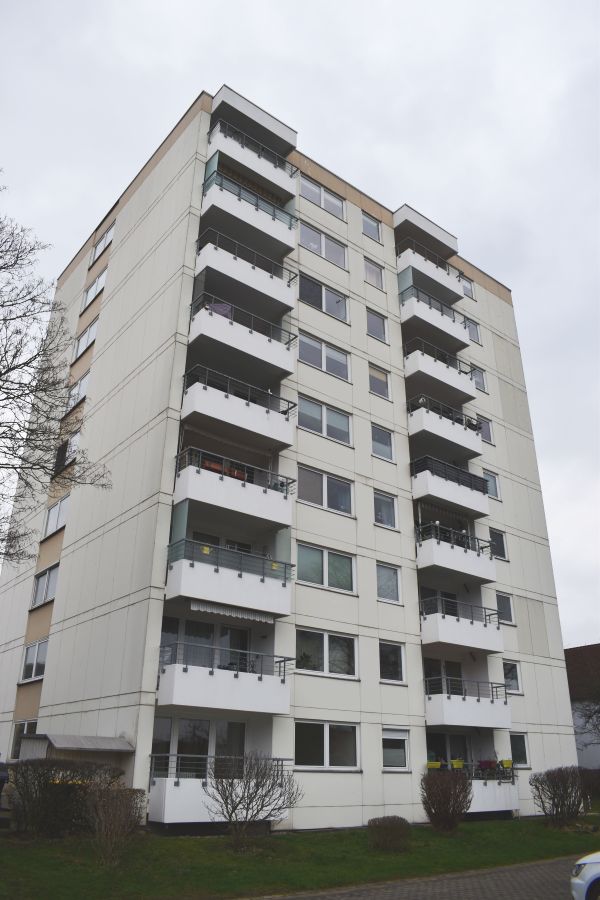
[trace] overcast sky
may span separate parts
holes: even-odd
[[[536,440],[566,646],[600,641],[599,275],[599,5],[596,0],[393,0],[304,0],[296,6],[277,0],[219,3],[196,0],[104,0],[92,4],[65,0],[3,0],[0,30],[0,162],[9,191],[1,197],[6,211],[53,245],[41,261],[45,275],[55,278],[149,156],[202,89],[213,93],[225,82],[299,131],[299,148],[392,209],[407,202],[457,236],[461,254],[512,288]]]

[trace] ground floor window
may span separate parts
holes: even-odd
[[[512,759],[514,767],[521,766],[527,767],[529,765],[528,758],[526,735],[525,733],[510,733],[511,753]]]
[[[21,745],[23,737],[37,734],[37,720],[28,720],[28,721],[15,722],[11,755],[11,759],[19,759],[20,755]]]
[[[408,731],[384,727],[382,731],[382,741],[383,769],[408,769]]]
[[[357,725],[341,723],[306,722],[295,722],[295,765],[299,766],[341,768],[355,768],[357,764]]]

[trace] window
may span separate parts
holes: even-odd
[[[25,654],[22,675],[22,681],[30,680],[43,677],[45,669],[48,639],[46,639],[32,644],[25,648]]]
[[[399,580],[398,576],[399,570],[395,567],[380,563],[376,563],[377,587],[377,595],[378,599],[390,602],[399,603],[400,599],[399,590]]]
[[[352,511],[351,492],[351,482],[302,466],[298,466],[298,500],[324,507],[328,509],[350,515]]]
[[[393,728],[388,728],[384,727],[382,730],[382,744],[383,768],[398,769],[408,769],[408,732]]]
[[[105,284],[107,272],[107,268],[105,268],[85,291],[84,293],[81,311],[82,313],[103,289]]]
[[[379,641],[380,676],[380,680],[399,682],[404,681],[404,666],[403,662],[404,650],[401,644],[388,643]]]
[[[18,759],[20,756],[21,745],[23,737],[36,734],[37,730],[37,720],[15,722],[15,724],[11,754],[11,759]]]
[[[346,322],[347,320],[347,299],[336,291],[300,273],[299,282],[299,299],[304,302],[331,315],[340,320]]]
[[[482,440],[488,443],[493,443],[492,424],[490,420],[478,415],[477,416],[477,422],[479,423]]]
[[[299,339],[299,359],[304,362],[348,381],[349,375],[348,354],[336,348],[300,332]]]
[[[383,269],[381,266],[365,257],[364,259],[365,277],[365,281],[370,284],[383,291]]]
[[[387,399],[389,399],[389,392],[388,373],[373,364],[369,364],[369,388],[370,392],[378,395]]]
[[[307,766],[341,768],[357,768],[357,725],[335,723],[295,722],[295,766]]]
[[[528,766],[528,760],[526,735],[522,733],[510,733],[511,754],[513,763],[513,766],[517,767],[521,766],[526,767]]]
[[[350,416],[337,410],[300,396],[298,410],[298,422],[299,426],[326,436],[346,444],[350,444]]]
[[[492,555],[496,558],[507,560],[505,542],[505,535],[503,532],[490,528],[489,530]]]
[[[520,668],[518,662],[504,660],[503,662],[504,678],[506,690],[511,693],[521,693],[520,676]]]
[[[59,565],[57,564],[35,576],[34,589],[31,607],[34,608],[46,602],[49,602],[55,599],[58,577]]]
[[[487,492],[489,496],[499,500],[499,480],[496,474],[486,470],[483,470],[483,477],[487,483]]]
[[[298,544],[297,580],[320,585],[342,591],[353,592],[353,557],[310,545]]]
[[[98,319],[96,318],[75,341],[75,345],[73,361],[77,359],[94,341],[96,337],[96,332],[98,323]]]
[[[474,299],[473,283],[470,279],[463,275],[460,275],[460,282],[464,295],[472,299]]]
[[[362,212],[362,221],[363,233],[376,241],[380,242],[380,222],[363,211]]]
[[[346,636],[298,629],[296,635],[296,668],[302,670],[340,676],[356,676],[355,651],[355,638]]]
[[[372,432],[372,453],[376,456],[391,461],[393,460],[393,440],[391,432],[379,426],[372,424],[371,428]]]
[[[328,260],[334,264],[342,268],[346,268],[346,247],[338,241],[301,221],[300,226],[300,245],[305,248],[314,252]]]
[[[68,412],[86,396],[87,385],[89,378],[89,370],[69,389],[66,408],[66,412]]]
[[[481,391],[486,391],[485,375],[484,371],[478,367],[472,366],[471,371],[471,378],[476,388]]]
[[[68,494],[47,510],[46,519],[43,535],[45,537],[53,533],[66,525],[66,517],[68,509],[69,498]]]
[[[115,222],[113,222],[96,243],[93,248],[90,264],[90,267],[112,241],[115,227]]]
[[[367,308],[367,334],[381,341],[386,342],[386,317]]]
[[[75,459],[80,439],[80,431],[75,432],[65,441],[58,447],[55,460],[54,475],[58,474],[61,471]]]
[[[395,502],[395,498],[391,495],[375,490],[374,493],[374,507],[375,523],[387,527],[392,528],[396,528]]]
[[[340,219],[344,219],[344,202],[342,198],[302,174],[300,186],[300,195],[304,198],[320,206]]]
[[[479,326],[476,322],[465,317],[465,326],[468,332],[470,339],[478,343],[481,343],[480,338]]]
[[[512,623],[514,622],[512,604],[512,599],[510,595],[498,592],[496,594],[497,608],[500,622]]]

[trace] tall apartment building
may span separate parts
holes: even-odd
[[[67,497],[41,498],[33,525],[41,534],[37,563],[4,569],[0,591],[0,750],[3,757],[72,753],[120,762],[130,784],[149,790],[149,819],[166,823],[208,820],[203,782],[208,760],[259,751],[293,767],[305,794],[282,828],[361,825],[374,815],[397,814],[420,821],[419,781],[427,766],[465,766],[473,777],[473,811],[533,813],[528,772],[577,761],[546,526],[511,296],[507,288],[458,255],[456,238],[406,205],[393,212],[296,150],[296,132],[225,86],[215,95],[201,94],[65,269],[56,288],[75,335],[68,409],[84,403],[86,427],[61,447],[56,466],[69,465],[80,445],[111,471],[112,491],[79,486]]]

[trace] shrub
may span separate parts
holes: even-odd
[[[87,805],[90,826],[99,859],[103,865],[115,865],[119,862],[128,842],[140,826],[145,810],[145,792],[141,790],[129,789],[118,787],[109,787],[90,791]]]
[[[386,816],[368,820],[368,839],[370,848],[374,850],[400,852],[406,848],[410,838],[411,825],[404,818],[397,816]]]
[[[585,808],[587,795],[584,789],[584,783],[577,765],[568,767],[560,767],[532,774],[529,781],[535,806],[547,817],[549,824],[559,828],[576,820]]]
[[[434,828],[439,831],[450,832],[456,829],[459,823],[468,811],[472,800],[472,785],[465,772],[458,770],[444,771],[430,770],[423,775],[421,781],[421,798],[426,815]]]
[[[580,768],[580,774],[582,781],[586,809],[589,809],[594,801],[600,800],[600,769]]]

